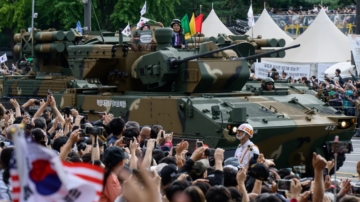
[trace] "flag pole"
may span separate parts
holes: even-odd
[[[32,19],[31,23],[32,31],[31,29],[32,33],[32,59],[34,56],[34,12],[35,0],[32,0],[32,16],[31,20]]]
[[[254,26],[251,27],[252,31],[252,39],[254,39],[253,34]],[[251,9],[252,7],[252,0],[251,1]],[[252,15],[254,16],[254,13]],[[253,21],[254,19],[254,18],[253,16]],[[253,8],[252,11],[253,13]]]

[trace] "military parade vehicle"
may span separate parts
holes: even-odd
[[[240,141],[236,139],[237,127],[243,123],[250,123],[254,128],[254,136],[252,140],[259,148],[266,158],[273,159],[279,168],[298,166],[306,166],[306,170],[311,173],[312,152],[316,152],[330,159],[334,157],[329,148],[329,143],[336,135],[343,141],[350,141],[355,128],[356,118],[345,116],[312,95],[298,92],[297,88],[276,83],[274,90],[267,91],[262,88],[263,83],[259,81],[249,82],[249,61],[267,57],[283,57],[287,49],[295,47],[282,48],[285,44],[283,39],[258,39],[248,40],[247,37],[237,36],[195,37],[187,49],[180,50],[171,46],[173,32],[171,28],[155,28],[152,36],[156,42],[156,49],[151,51],[132,51],[129,45],[129,38],[112,32],[103,32],[97,35],[81,35],[76,30],[64,31],[51,30],[28,32],[22,30],[13,37],[17,43],[13,50],[21,56],[17,66],[23,70],[22,75],[7,75],[1,77],[2,93],[2,103],[7,103],[8,98],[15,98],[23,102],[32,97],[39,99],[46,98],[49,89],[54,94],[58,108],[71,107],[86,115],[90,121],[99,119],[99,113],[106,112],[122,118],[139,122],[141,126],[159,124],[169,132],[173,132],[175,142],[183,139],[189,141],[193,148],[197,139],[202,140],[212,148],[220,147],[226,149],[226,156],[232,156]],[[338,168],[342,165],[345,159],[344,155],[338,155]],[[272,51],[261,47],[275,47],[279,50]],[[26,58],[34,58],[31,65]]]

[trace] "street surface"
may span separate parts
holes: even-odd
[[[356,165],[359,160],[360,162],[360,138],[356,137],[353,137],[352,140],[353,148],[353,152],[349,154],[346,154],[346,160],[344,164],[339,170],[336,174],[337,180],[349,178],[352,182],[352,184],[357,183],[355,182],[359,181],[358,175],[356,171]],[[332,179],[334,179],[334,176],[332,176]]]

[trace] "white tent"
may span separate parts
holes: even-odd
[[[294,41],[291,37],[284,32],[273,20],[265,9],[264,9],[262,13],[258,19],[255,24],[251,29],[247,31],[246,35],[252,36],[255,38],[260,35],[261,35],[263,39],[267,39],[272,38],[278,39],[282,38],[286,41],[286,45],[288,45]]]
[[[332,63],[343,62],[347,61],[351,59],[350,44],[349,40],[334,24],[328,17],[323,9],[321,10],[316,18],[302,35],[301,35],[294,41],[290,44],[286,44],[289,46],[297,44],[301,44],[301,47],[286,51],[286,56],[283,58],[277,58],[267,59],[265,60],[280,62],[307,63]]]
[[[214,36],[215,38],[219,34],[223,33],[227,35],[234,35],[223,23],[218,17],[215,12],[213,8],[207,17],[204,21],[202,27],[202,33],[207,37]]]
[[[302,35],[300,35],[297,39],[287,46],[299,44],[301,45],[300,47],[286,51],[286,56],[283,58],[267,58],[262,61],[275,62],[279,65],[283,65],[288,66],[300,64],[307,65],[309,69],[309,73],[307,77],[314,75],[318,75],[319,78],[322,78],[326,70],[332,65],[339,62],[345,62],[351,60],[351,49],[349,40],[334,24],[328,17],[323,9],[321,10],[316,18]]]

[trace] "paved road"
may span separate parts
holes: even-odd
[[[360,138],[354,138],[356,137],[352,138],[353,150],[354,150],[352,153],[348,154],[346,154],[346,160],[344,164],[339,170],[337,173],[337,179],[343,179],[347,178],[351,179],[352,183],[357,182],[358,180],[358,175],[356,171],[356,165],[359,160],[360,162]],[[334,178],[334,176],[331,177]]]

